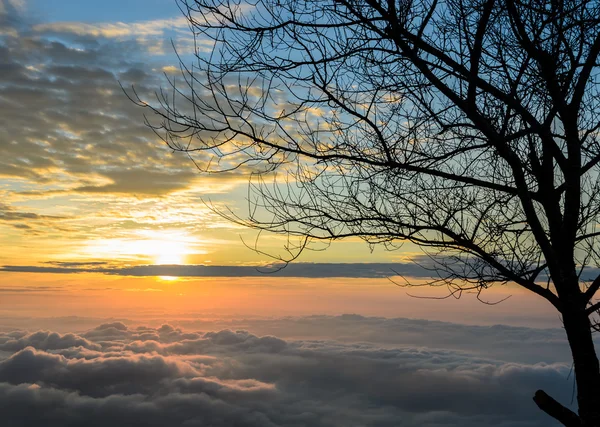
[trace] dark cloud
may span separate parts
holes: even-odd
[[[288,264],[277,263],[265,266],[205,265],[142,265],[121,267],[100,261],[100,262],[72,262],[46,263],[38,266],[18,265],[6,265],[0,266],[0,271],[17,272],[71,274],[78,273],[102,273],[111,275],[145,277],[165,276],[178,277],[270,277],[339,278],[393,278],[398,275],[415,278],[431,279],[434,274],[430,268],[414,262],[382,263],[305,263],[299,262]],[[600,269],[592,268],[586,268],[581,277],[582,280],[589,280],[600,274]]]
[[[105,262],[89,263],[71,263],[67,262],[41,266],[11,265],[0,266],[0,271],[15,272],[58,273],[62,274],[83,273],[100,273],[123,276],[151,277],[158,276],[187,277],[265,277],[269,276],[280,277],[331,278],[337,277],[356,278],[392,278],[399,275],[408,277],[430,279],[434,274],[431,269],[420,264],[411,262],[385,263],[304,263],[298,262],[285,265],[277,263],[265,266],[190,265],[142,265],[121,267],[109,265]],[[600,274],[600,269],[594,268],[586,268],[582,275],[582,280],[589,280]]]
[[[204,329],[219,328],[246,328],[257,334],[271,335],[294,339],[324,340],[334,337],[337,341],[345,343],[373,343],[385,348],[406,346],[432,348],[440,348],[480,355],[487,358],[496,358],[510,362],[530,364],[539,362],[550,363],[560,363],[570,360],[571,355],[563,329],[535,329],[502,325],[480,326],[419,319],[371,317],[366,317],[354,314],[346,314],[339,316],[309,316],[278,319],[184,320],[178,322],[184,327]]]
[[[112,180],[113,183],[99,186],[83,186],[75,188],[73,191],[86,193],[116,193],[161,195],[172,191],[184,189],[189,185],[190,181],[196,174],[194,168],[189,168],[189,170],[174,174],[166,171],[149,171],[139,168],[134,168],[126,170],[118,170],[110,172],[106,172],[105,175]]]
[[[20,221],[31,222],[33,221],[38,224],[44,224],[55,223],[69,218],[65,216],[55,215],[44,215],[33,212],[20,211],[11,206],[0,202],[0,223],[4,222],[7,223],[13,227],[18,229],[31,230],[31,226]]]
[[[444,323],[366,317],[348,316],[270,320],[271,327],[285,329],[293,323],[316,326],[320,324],[322,333],[336,334],[342,324],[359,329],[354,342],[325,339],[282,339],[272,335],[260,336],[247,331],[226,329],[212,332],[191,332],[170,325],[133,327],[117,321],[104,324],[80,334],[27,333],[19,331],[0,333],[0,411],[7,426],[105,426],[109,425],[172,426],[353,426],[546,426],[550,420],[535,407],[530,397],[537,388],[543,388],[564,403],[570,402],[569,364],[512,362],[482,356],[476,352],[451,350],[443,346],[385,346],[361,340],[368,331],[395,335],[398,343],[406,332],[439,335]],[[520,338],[519,349],[529,344],[535,352],[536,343],[549,339],[550,332],[532,329],[499,327],[487,328],[445,324],[447,342],[464,340],[469,333],[475,341],[487,338],[482,344]]]
[[[21,350],[27,347],[32,346],[41,350],[54,350],[72,347],[82,347],[90,349],[101,349],[99,346],[83,338],[71,333],[62,335],[54,332],[43,331],[39,331],[34,333],[16,337],[16,336],[0,338],[0,350],[5,351],[14,351]]]
[[[0,317],[0,331],[11,331],[30,330],[35,331],[41,328],[44,328],[65,334],[75,331],[82,331],[89,330],[104,322],[128,321],[124,319],[110,319],[93,317],[71,316],[45,317],[41,318],[32,316],[19,316],[17,317],[4,315]],[[26,332],[20,332],[20,336],[26,335]]]
[[[75,273],[86,270],[71,268],[58,267],[38,266],[3,266],[2,269],[3,271],[12,272],[18,272],[47,273]]]
[[[88,265],[30,266],[5,265],[0,267],[0,271],[50,273],[81,273],[92,272],[128,276],[162,276],[185,277],[263,277],[267,276],[286,277],[328,278],[337,277],[360,278],[387,278],[400,274],[411,277],[430,278],[431,272],[413,263],[293,263],[288,265],[276,264],[268,266],[228,266],[206,265],[144,265],[128,267],[107,267],[100,265]]]
[[[47,261],[46,264],[59,266],[67,268],[80,267],[93,267],[102,266],[107,264],[107,262],[101,261],[85,261],[81,262],[71,261]]]
[[[55,286],[12,286],[8,287],[0,287],[0,293],[44,293],[48,292],[49,293],[59,292],[65,290],[64,288]]]

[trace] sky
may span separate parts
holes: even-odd
[[[207,287],[208,277],[228,278],[241,286],[248,281],[266,283],[264,292],[285,282],[276,311],[313,313],[310,303],[299,307],[292,296],[307,289],[296,283],[327,279],[314,295],[314,303],[336,298],[328,312],[339,314],[349,310],[375,315],[403,315],[402,304],[391,310],[390,298],[418,311],[417,307],[435,307],[436,319],[469,321],[462,313],[464,303],[428,305],[426,301],[411,300],[399,283],[422,284],[432,273],[420,267],[431,262],[409,243],[394,252],[353,239],[335,242],[324,251],[305,251],[295,264],[278,273],[269,255],[286,257],[284,236],[261,234],[226,221],[206,205],[245,215],[248,177],[241,173],[202,175],[186,155],[171,152],[144,122],[145,111],[129,100],[123,89],[134,89],[148,100],[171,78],[178,80],[178,57],[191,61],[193,41],[187,22],[173,0],[87,2],[59,0],[2,0],[0,8],[0,58],[2,65],[0,96],[3,124],[0,130],[0,244],[6,249],[0,252],[0,285],[6,294],[0,311],[20,311],[20,298],[79,298],[98,300],[91,292],[100,292],[103,297],[122,290],[129,292],[118,300],[146,301],[153,307],[156,297],[145,294],[185,296]],[[549,307],[541,303],[532,305],[530,325],[558,325]],[[503,318],[521,323],[522,313],[505,304],[487,323]],[[493,302],[522,291],[513,288],[494,290],[484,298]],[[231,300],[228,291],[217,292],[211,302],[216,309]],[[445,296],[445,289],[418,288],[417,296]],[[369,297],[360,309],[349,295],[359,290]],[[343,277],[342,283],[353,283],[350,293],[340,292],[335,282]],[[75,304],[68,314],[81,315],[83,304]],[[474,297],[469,302],[478,309]]]
[[[183,57],[189,56],[192,40],[185,20],[173,0],[115,2],[9,1],[3,2],[3,56],[6,61],[2,97],[6,125],[2,130],[1,192],[0,221],[5,239],[11,250],[0,255],[2,265],[36,266],[65,263],[109,262],[116,266],[146,264],[260,265],[272,260],[247,248],[244,243],[254,245],[256,234],[227,222],[206,207],[205,201],[243,211],[247,177],[240,174],[201,176],[186,156],[171,153],[144,124],[143,111],[127,99],[120,85],[150,94],[166,83],[164,74],[177,78],[178,65],[173,45]],[[326,253],[307,253],[300,259],[304,262],[395,262],[406,257],[406,253],[371,252],[361,241],[333,245]],[[277,236],[261,236],[259,248],[276,255],[283,250],[284,240]]]
[[[546,303],[513,286],[495,287],[482,296],[489,303],[510,298],[498,305],[483,305],[472,295],[444,300],[417,298],[445,296],[445,288],[406,288],[404,283],[424,284],[431,273],[419,266],[429,261],[408,244],[393,253],[352,240],[334,243],[325,251],[305,251],[297,262],[280,271],[265,254],[284,254],[285,238],[257,233],[230,223],[208,208],[204,202],[243,213],[248,179],[243,174],[201,175],[187,157],[173,153],[144,125],[143,111],[128,99],[121,86],[150,95],[179,71],[174,48],[187,59],[194,44],[185,20],[173,0],[0,0],[0,247],[0,415],[5,426],[57,425],[341,426],[458,425],[536,426],[549,425],[530,400],[534,390],[542,387],[565,404],[571,400],[570,357],[557,314]]]

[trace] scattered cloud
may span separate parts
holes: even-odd
[[[128,23],[120,22],[113,22],[92,24],[79,22],[57,22],[37,24],[32,27],[33,31],[39,33],[64,34],[71,34],[79,36],[84,36],[121,39],[132,37],[164,36],[165,32],[175,29],[188,30],[189,26],[187,19],[183,16],[175,18]]]
[[[9,221],[34,220],[46,219],[49,220],[56,220],[65,219],[65,217],[58,216],[52,215],[46,215],[30,212],[17,211],[15,208],[2,203],[0,203],[0,221]]]
[[[144,123],[143,111],[129,100],[121,88],[134,86],[145,99],[153,99],[154,95],[166,82],[162,70],[170,72],[175,56],[155,57],[147,53],[148,46],[162,46],[172,53],[171,38],[182,40],[190,36],[185,17],[133,23],[106,23],[90,24],[74,22],[32,23],[19,1],[2,0],[0,16],[0,112],[4,120],[0,132],[0,193],[4,201],[0,205],[0,226],[19,258],[53,255],[66,248],[86,248],[94,241],[111,237],[134,240],[136,230],[185,230],[196,237],[200,231],[210,228],[215,215],[208,213],[200,198],[214,197],[217,206],[224,199],[230,199],[231,190],[246,184],[241,171],[202,179],[189,158],[170,151]],[[215,236],[201,236],[207,241],[215,242]],[[33,236],[37,239],[35,246],[29,239]],[[35,247],[25,254],[24,247]],[[224,225],[220,219],[214,223]]]
[[[162,71],[166,73],[171,74],[179,73],[180,71],[180,69],[174,66],[170,65],[168,66],[166,66],[162,67]]]
[[[149,171],[138,168],[134,168],[127,170],[119,170],[105,173],[112,183],[98,186],[91,185],[76,187],[73,191],[86,193],[101,193],[151,195],[159,195],[169,193],[178,190],[182,190],[189,186],[193,178],[198,174],[191,168],[186,170],[176,171]]]

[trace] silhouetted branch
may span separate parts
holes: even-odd
[[[171,149],[189,154],[198,169],[209,173],[235,171],[249,175],[246,216],[222,210],[224,218],[255,229],[288,235],[284,256],[274,256],[279,261],[293,260],[316,243],[354,237],[395,250],[407,241],[426,251],[432,276],[429,285],[447,287],[447,298],[473,292],[480,299],[489,286],[515,283],[549,301],[561,314],[574,358],[580,418],[588,425],[600,425],[600,368],[591,335],[598,304],[590,303],[600,287],[599,278],[586,289],[580,278],[587,267],[600,267],[599,226],[600,218],[600,86],[597,81],[600,52],[600,3],[596,0],[450,0],[255,0],[178,0],[197,40],[196,63],[190,67],[180,61],[183,88],[169,80],[171,97],[161,90],[153,102],[140,99],[134,91],[130,97],[149,111],[147,122]],[[536,403],[555,418],[571,424],[575,418],[545,393],[536,393]],[[212,45],[210,53],[200,49],[200,41]]]
[[[562,405],[542,390],[537,390],[533,398],[534,401],[539,408],[558,421],[567,427],[579,427],[584,425],[578,415]]]

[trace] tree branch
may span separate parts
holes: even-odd
[[[561,404],[542,390],[537,390],[533,398],[534,401],[539,408],[550,416],[557,420],[567,427],[580,427],[584,425],[578,415]]]
[[[592,305],[586,309],[586,313],[588,316],[597,311],[600,309],[600,302],[599,302]]]
[[[584,299],[587,303],[588,302],[593,298],[595,294],[600,288],[600,275],[598,275],[594,280],[590,286],[586,291],[584,294]]]

